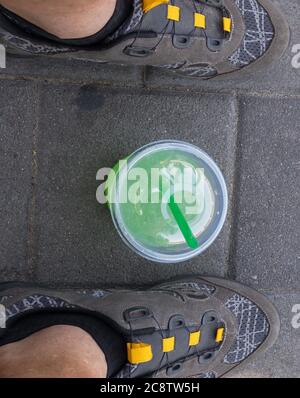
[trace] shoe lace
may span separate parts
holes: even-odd
[[[172,24],[172,38],[176,34],[175,27],[175,21],[167,20],[166,24],[162,30],[158,34],[160,37],[156,44],[152,47],[146,48],[151,52],[155,52],[166,35],[170,24]],[[194,8],[195,12],[203,14],[205,8],[209,4],[204,0],[191,0]],[[146,14],[144,13],[138,25],[137,26],[137,30],[132,42],[128,47],[132,47],[133,48],[138,39],[141,37],[142,29],[144,18]],[[184,35],[188,37],[194,34],[197,28],[193,27],[190,32]],[[207,43],[208,36],[204,28],[202,30]],[[176,5],[176,0],[169,0],[169,5]],[[223,6],[219,8],[221,8],[223,12],[224,16],[228,14]],[[224,38],[228,37],[226,34]]]
[[[205,355],[208,351],[210,353],[214,351],[218,351],[221,347],[218,347],[204,351],[200,351],[198,346],[195,346],[195,351],[194,353],[192,347],[188,346],[186,352],[187,353],[183,356],[185,359],[196,355],[199,359],[201,355]],[[162,356],[159,362],[157,369],[153,375],[156,377],[162,368],[171,368],[175,364],[170,362],[169,353],[165,352]],[[162,339],[167,337],[171,337],[163,329],[161,325],[155,316],[151,313],[151,317],[157,326],[158,327],[157,331],[159,332]],[[142,343],[142,341],[135,335],[134,330],[130,321],[128,321],[129,326],[130,330],[130,335],[131,341],[134,341],[138,343]],[[192,331],[185,324],[184,327],[188,334]],[[196,327],[197,330],[200,330],[201,326],[201,321]],[[127,376],[130,378],[133,377],[131,373]],[[184,360],[183,359],[179,360],[176,363]]]

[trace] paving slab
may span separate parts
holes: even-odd
[[[41,100],[40,127],[38,145],[38,159],[36,232],[38,239],[38,261],[36,265],[36,279],[43,282],[92,284],[107,283],[111,285],[129,283],[146,283],[181,274],[200,273],[226,275],[230,244],[230,218],[216,243],[202,256],[181,265],[160,265],[142,259],[125,246],[114,229],[108,209],[97,204],[95,197],[97,187],[96,174],[100,167],[111,167],[119,160],[141,146],[155,140],[171,138],[185,140],[195,144],[207,151],[218,163],[225,175],[231,193],[234,166],[237,114],[235,97],[226,96],[193,96],[133,91],[112,90],[88,86],[80,87],[69,85],[44,85]]]
[[[35,126],[36,102],[36,94],[35,85],[24,82],[1,81],[0,112],[0,182],[1,186],[0,201],[0,267],[1,281],[16,279],[26,279],[29,271],[28,264],[30,260],[30,249],[31,239],[30,235],[31,223],[30,219],[32,194],[32,184],[31,173],[33,138]]]
[[[238,172],[237,206],[235,210],[235,219],[237,224],[233,262],[237,279],[248,284],[266,289],[289,292],[300,290],[300,228],[299,224],[300,216],[300,139],[300,116],[299,107],[300,99],[283,99],[255,97],[243,98],[240,102],[239,143],[237,168]]]
[[[4,78],[9,77],[46,80],[49,81],[54,80],[58,80],[62,82],[67,81],[72,81],[78,84],[86,83],[93,83],[123,86],[143,86],[143,68],[133,66],[129,67],[121,65],[104,64],[82,60],[72,60],[48,57],[46,56],[33,56],[27,57],[13,56],[8,54],[6,69],[0,69],[0,77]]]

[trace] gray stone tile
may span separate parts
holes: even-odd
[[[28,258],[27,244],[28,240],[28,219],[31,203],[31,160],[33,136],[33,131],[35,127],[35,117],[36,97],[35,86],[24,82],[0,81],[1,90],[0,105],[1,110],[0,117],[0,182],[1,186],[0,203],[0,269],[1,281],[16,279],[26,279],[29,271],[27,262]]]
[[[139,147],[154,140],[169,138],[186,140],[195,144],[207,151],[219,164],[225,175],[231,191],[235,151],[236,115],[235,99],[228,96],[192,96],[158,93],[149,93],[145,91],[128,91],[102,89],[90,86],[80,87],[69,85],[44,85],[41,104],[40,136],[38,146],[38,156],[39,170],[38,181],[36,227],[38,242],[38,267],[36,276],[38,280],[46,282],[76,283],[93,285],[101,283],[116,284],[133,283],[146,283],[181,274],[198,273],[226,275],[229,250],[230,217],[220,237],[206,253],[192,261],[178,265],[158,265],[147,261],[135,255],[122,242],[113,226],[108,209],[97,204],[95,196],[97,186],[96,173],[99,168],[106,166],[110,167]]]
[[[184,78],[168,71],[163,72],[161,69],[151,68],[147,68],[146,79],[146,83],[148,87],[164,87],[168,88],[173,87],[186,87],[191,89],[206,90],[226,90],[236,90],[257,92],[266,91],[286,93],[299,93],[300,85],[300,68],[296,69],[292,67],[292,60],[295,55],[292,51],[292,47],[300,43],[300,13],[299,0],[279,0],[281,8],[286,15],[290,25],[291,31],[291,37],[290,44],[282,59],[266,69],[244,74],[240,76],[237,74],[216,80],[203,81],[191,78]]]
[[[235,215],[238,226],[236,233],[236,241],[234,263],[236,270],[236,275],[239,280],[268,289],[283,289],[288,292],[299,288],[300,280],[300,250],[299,246],[300,236],[300,209],[299,205],[300,189],[300,126],[299,99],[290,99],[286,98],[278,99],[253,97],[241,99],[240,124],[241,135],[240,140],[239,172],[240,176],[236,214]]]
[[[111,65],[79,60],[72,60],[47,57],[36,57],[22,58],[14,56],[8,56],[6,69],[0,69],[0,76],[13,76],[27,78],[36,78],[48,80],[75,81],[79,83],[98,83],[114,85],[135,86],[143,85],[142,70],[140,67],[128,67],[120,65]]]
[[[236,376],[242,378],[300,378],[299,364],[300,340],[300,327],[299,316],[296,320],[296,315],[299,314],[300,298],[300,292],[297,294],[281,294],[269,297],[278,309],[281,320],[281,329],[279,337],[274,346],[264,353],[258,356],[247,364],[241,366]],[[292,312],[297,310],[293,306],[298,305],[298,312]]]

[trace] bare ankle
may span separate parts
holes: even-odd
[[[88,333],[79,328],[71,326],[53,326],[36,333],[27,338],[15,343],[0,347],[0,378],[32,378],[36,377],[53,378],[105,378],[107,375],[107,365],[105,357],[101,349]]]
[[[73,39],[87,37],[96,33],[102,29],[113,15],[116,4],[116,0],[89,0],[88,6],[85,0],[52,0],[50,3],[43,0],[0,0],[1,5],[49,33],[54,35],[62,39]]]

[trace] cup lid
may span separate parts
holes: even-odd
[[[228,195],[223,175],[217,165],[206,153],[195,146],[181,141],[168,140],[155,142],[147,145],[136,151],[118,168],[115,182],[112,186],[110,198],[110,207],[114,224],[125,243],[140,255],[150,260],[163,263],[175,263],[187,260],[201,253],[211,245],[220,232],[226,218],[228,203]]]

